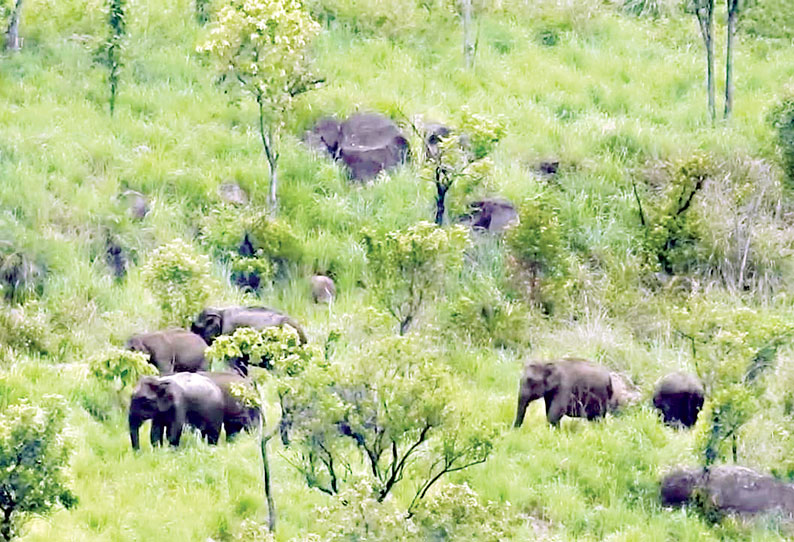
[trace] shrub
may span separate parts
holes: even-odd
[[[185,326],[203,308],[213,292],[219,287],[218,283],[211,275],[209,258],[196,252],[193,247],[181,239],[177,238],[155,250],[143,269],[143,276],[150,290],[158,302],[162,311],[162,320],[165,325]]]
[[[30,298],[40,296],[43,292],[46,272],[44,265],[36,261],[35,257],[15,249],[10,243],[0,243],[0,290],[7,301],[17,303],[21,303]]]
[[[63,434],[64,416],[64,404],[60,398],[49,397],[49,404],[43,407],[34,406],[24,401],[10,406],[0,414],[0,513],[0,537],[9,541],[19,536],[22,524],[31,516],[47,513],[53,506],[60,504],[68,508],[76,504],[77,500],[66,485],[66,471],[71,449]]]
[[[157,369],[148,362],[147,355],[141,352],[135,352],[121,348],[111,347],[102,352],[95,355],[89,360],[89,369],[92,376],[101,382],[109,384],[119,392],[134,385],[142,375],[157,375]]]
[[[794,92],[791,92],[771,111],[770,116],[771,121],[777,133],[777,141],[781,152],[783,165],[789,186],[794,186]]]
[[[51,354],[54,346],[54,340],[49,327],[49,323],[46,313],[40,309],[37,304],[29,302],[18,309],[4,305],[0,305],[0,344],[11,349],[44,355]]]
[[[461,268],[464,248],[468,240],[467,230],[461,226],[443,229],[433,224],[423,221],[404,230],[397,230],[378,235],[368,231],[363,234],[368,260],[371,283],[377,286],[371,290],[380,302],[399,323],[400,334],[405,333],[427,300],[443,290],[447,277]]]

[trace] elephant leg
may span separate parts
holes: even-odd
[[[245,423],[241,421],[237,420],[226,420],[224,424],[226,435],[227,442],[233,440],[235,436],[245,428]]]
[[[518,428],[522,425],[528,405],[530,401],[529,398],[526,394],[519,392],[518,402],[515,421],[514,422],[514,427]]]
[[[554,399],[546,400],[546,414],[548,422],[553,426],[559,426],[560,421],[565,414],[566,409],[562,401],[555,397]]]
[[[164,427],[161,423],[156,420],[152,420],[152,423],[150,431],[150,440],[152,447],[156,447],[161,445],[163,440]]]
[[[168,426],[167,431],[167,435],[168,441],[170,445],[175,447],[179,446],[180,441],[183,428],[183,424],[175,420],[171,422]]]

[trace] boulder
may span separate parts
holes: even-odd
[[[613,395],[610,404],[610,410],[614,411],[623,408],[637,404],[640,402],[642,395],[639,389],[631,380],[628,376],[617,372],[610,372],[610,378],[612,383]]]
[[[703,469],[682,468],[667,474],[661,481],[660,494],[662,504],[666,506],[681,506],[692,502],[697,492],[702,496],[700,502],[710,509],[721,514],[732,514],[749,516],[767,513],[777,513],[789,517],[794,517],[794,485],[783,482],[769,475],[765,475],[745,467],[725,465],[714,467],[707,473]]]
[[[391,120],[382,115],[371,113],[360,113],[352,116],[341,124],[334,119],[328,118],[322,119],[305,135],[304,140],[311,148],[328,153],[332,157],[343,162],[346,166],[352,180],[365,181],[373,179],[382,171],[391,169],[403,163],[408,155],[408,142],[399,129]]]
[[[487,200],[477,201],[470,204],[472,212],[464,217],[462,222],[469,224],[472,228],[494,232],[501,232],[518,220],[518,214],[513,204],[506,200],[494,199],[485,199]]]
[[[242,206],[246,205],[248,202],[248,196],[244,189],[234,182],[222,183],[218,188],[218,193],[221,199],[228,203],[235,205]]]

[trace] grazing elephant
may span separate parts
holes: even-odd
[[[162,377],[146,376],[141,378],[134,389],[130,405],[128,419],[132,449],[139,450],[139,428],[145,420],[152,419],[150,438],[152,446],[159,446],[162,442],[164,429],[169,443],[178,447],[185,422],[197,428],[210,444],[217,444],[224,419],[224,394],[219,386],[206,376],[194,373],[182,372]]]
[[[257,408],[248,407],[230,393],[232,384],[247,384],[248,380],[239,374],[230,372],[203,372],[199,374],[212,380],[221,390],[223,394],[223,424],[228,441],[241,431],[253,429],[259,426],[260,413]]]
[[[157,367],[161,374],[168,374],[176,372],[194,372],[206,370],[208,366],[205,356],[207,344],[201,336],[186,330],[178,329],[170,329],[168,330],[134,335],[126,342],[126,348],[131,350],[148,354],[150,363]]]
[[[604,416],[613,400],[613,385],[609,370],[584,360],[574,359],[564,359],[559,361],[549,362],[530,362],[525,365],[520,383],[517,411],[514,426],[521,427],[527,407],[530,402],[543,397],[546,405],[546,413],[549,423],[556,426],[564,415],[592,419]]]
[[[313,301],[316,303],[324,303],[329,304],[336,298],[336,290],[334,282],[330,277],[323,275],[313,275],[310,280]]]
[[[704,403],[704,389],[699,379],[693,375],[681,372],[677,372],[666,375],[657,384],[653,396],[653,406],[662,412],[665,424],[676,426],[690,427],[695,424],[700,411]]]
[[[262,329],[267,327],[288,325],[294,328],[298,333],[301,343],[305,345],[307,341],[304,331],[296,321],[287,315],[266,307],[231,307],[227,308],[208,308],[202,311],[193,323],[191,329],[195,333],[201,336],[210,345],[218,335],[232,334],[235,329],[242,327],[251,327],[257,329]]]

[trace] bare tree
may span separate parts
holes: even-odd
[[[740,0],[726,0],[727,4],[727,36],[726,59],[726,77],[724,118],[729,119],[733,108],[733,96],[734,92],[733,75],[733,53],[737,22],[741,4]]]
[[[464,40],[463,47],[466,64],[466,68],[471,68],[474,62],[475,44],[473,35],[472,4],[472,0],[461,0],[461,13],[463,25]]]
[[[693,9],[698,21],[699,26],[706,50],[707,60],[707,79],[708,109],[711,120],[714,122],[716,118],[714,71],[714,10],[715,4],[714,0],[693,0]],[[735,0],[727,0],[730,2]]]

